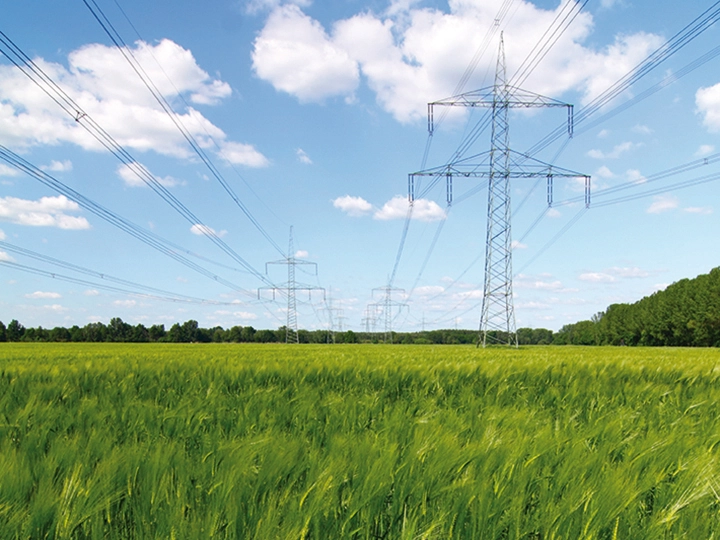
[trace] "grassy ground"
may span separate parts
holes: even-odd
[[[720,536],[720,350],[541,347],[516,350],[445,346],[375,346],[0,344],[0,538],[114,539],[139,538],[309,538],[628,539],[711,538]]]

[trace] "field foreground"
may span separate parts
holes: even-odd
[[[720,536],[720,350],[544,347],[515,350],[443,346],[371,346],[7,344],[0,346],[0,539],[356,538],[579,539],[711,538]]]

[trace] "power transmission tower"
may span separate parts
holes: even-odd
[[[329,327],[328,336],[328,343],[335,343],[335,330],[336,326],[335,321],[338,320],[338,332],[343,332],[343,326],[342,321],[346,319],[343,314],[344,312],[342,308],[337,308],[333,307],[332,294],[328,294],[327,307],[323,309],[328,312],[329,322],[328,329]]]
[[[446,177],[447,204],[452,205],[452,180],[454,176],[482,178],[488,178],[488,194],[485,267],[482,309],[478,342],[484,346],[490,341],[517,346],[517,338],[512,286],[512,257],[510,179],[547,177],[548,207],[552,206],[553,177],[582,178],[585,182],[585,205],[590,205],[590,177],[570,170],[559,168],[514,151],[509,148],[509,132],[508,111],[512,108],[526,108],[565,107],[568,111],[568,134],[572,136],[574,106],[511,86],[507,82],[503,37],[501,33],[494,86],[437,101],[428,105],[428,132],[433,133],[433,111],[435,106],[491,108],[492,117],[491,151],[458,160],[444,166],[409,174],[409,199],[412,204],[415,197],[415,176]]]
[[[393,293],[398,294],[405,294],[405,290],[391,287],[393,286],[389,285],[373,289],[373,297],[375,297],[375,291],[383,292],[382,299],[378,302],[369,304],[368,307],[374,308],[376,314],[380,313],[384,318],[384,343],[392,343],[392,330],[393,312],[397,307],[398,315],[404,308],[408,308],[408,304],[392,300]]]
[[[317,276],[317,264],[310,262],[297,259],[294,248],[293,235],[293,228],[291,225],[290,230],[289,245],[287,254],[284,259],[266,263],[266,275],[268,272],[268,266],[276,264],[286,265],[288,270],[288,281],[278,286],[263,287],[258,289],[258,299],[260,299],[261,291],[266,290],[272,291],[274,301],[276,292],[286,293],[287,297],[286,343],[299,343],[297,316],[297,304],[296,295],[297,291],[308,291],[308,295],[311,300],[311,291],[320,290],[325,294],[325,289],[321,287],[303,284],[296,281],[296,267],[306,265],[313,266]]]

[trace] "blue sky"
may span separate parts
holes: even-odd
[[[479,58],[462,92],[492,85],[500,30],[504,35],[508,73],[513,75],[558,15],[574,6],[553,1],[489,0],[416,1],[412,0],[241,0],[212,2],[95,0],[127,46],[127,50],[173,109],[166,114],[83,2],[13,2],[4,8],[0,30],[28,56],[147,172],[198,219],[196,223],[182,216],[106,149],[75,121],[4,57],[0,57],[0,144],[95,203],[169,242],[195,266],[184,265],[131,236],[28,175],[0,160],[0,262],[0,318],[5,324],[15,317],[27,326],[81,325],[118,316],[130,323],[167,324],[196,318],[202,326],[276,328],[286,321],[283,297],[257,289],[287,282],[286,267],[264,264],[281,258],[293,225],[295,257],[311,264],[298,269],[297,281],[329,291],[324,302],[321,293],[298,292],[299,325],[306,328],[328,328],[331,298],[334,328],[363,330],[365,313],[393,272],[407,215],[407,174],[421,169],[428,144],[426,168],[445,164],[483,113],[452,110],[428,139],[426,103],[451,96],[474,57]],[[547,209],[544,185],[533,180],[512,181],[516,325],[552,328],[589,317],[613,303],[635,301],[680,279],[705,273],[718,264],[717,180],[679,189],[678,183],[720,173],[712,158],[720,149],[720,59],[715,58],[719,29],[713,25],[576,127],[576,136],[560,138],[534,157],[592,176],[594,199],[589,211],[576,202]],[[479,326],[487,196],[474,179],[454,180],[455,203],[448,209],[442,184],[417,199],[393,283],[407,308],[393,315],[395,330]],[[712,5],[700,1],[594,0],[589,2],[522,83],[522,88],[570,103],[579,112]],[[564,112],[551,109],[510,113],[510,147],[524,153],[565,120]],[[253,219],[253,223],[189,146],[170,116],[189,133]],[[576,182],[555,180],[555,202],[583,194]],[[688,172],[655,180],[653,175],[707,157],[708,163]],[[244,268],[209,239],[208,229],[251,268]],[[466,155],[488,151],[490,134],[486,129]],[[60,260],[93,272],[83,274],[32,255]],[[602,190],[618,186],[627,188],[614,194]]]

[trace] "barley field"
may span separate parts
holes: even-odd
[[[336,539],[703,539],[720,537],[720,349],[685,349],[549,347],[480,350],[463,346],[362,346],[50,344],[4,343],[0,345],[0,539]]]

